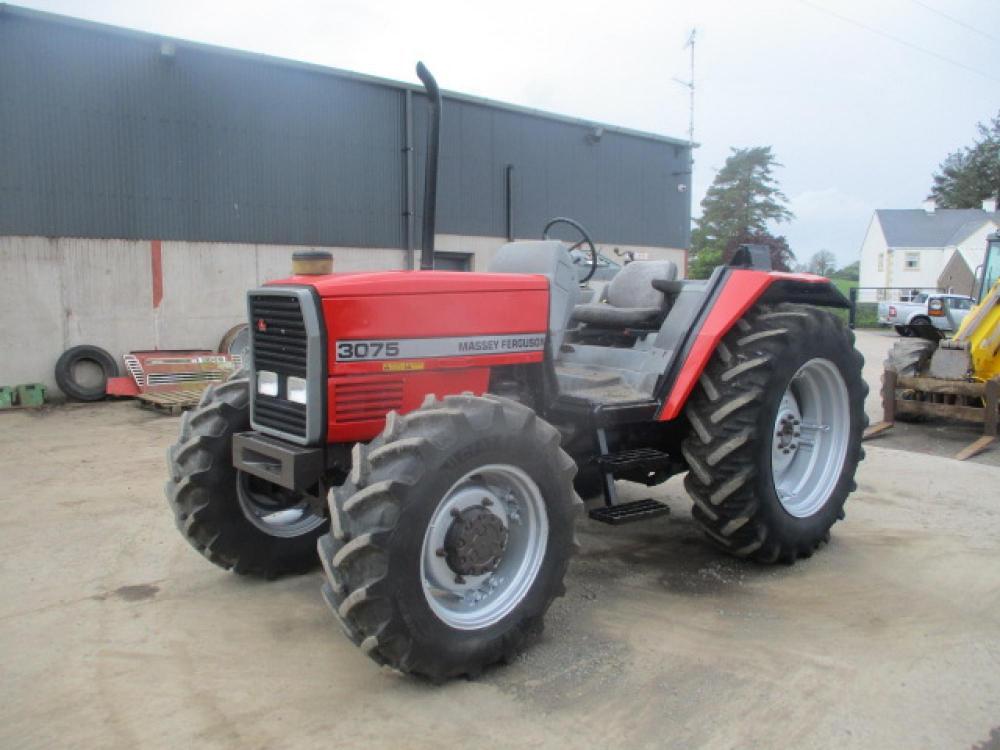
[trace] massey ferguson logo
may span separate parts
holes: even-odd
[[[268,328],[265,320],[262,318],[258,320],[256,326],[257,330],[261,332],[266,332]]]

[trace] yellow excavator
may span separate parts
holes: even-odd
[[[901,339],[895,343],[885,363],[882,393],[884,420],[868,429],[866,437],[874,437],[891,428],[896,420],[915,421],[928,417],[945,417],[983,425],[983,436],[959,452],[954,458],[963,460],[982,452],[998,439],[998,418],[1000,395],[1000,231],[988,237],[985,259],[977,276],[977,304],[964,318],[952,338],[942,339],[941,330],[931,324],[914,326],[915,339]],[[953,318],[944,301],[934,300],[929,315]]]

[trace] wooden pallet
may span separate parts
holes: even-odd
[[[983,424],[983,436],[961,450],[953,457],[959,460],[965,460],[984,451],[1000,439],[1000,377],[986,382],[949,381],[932,378],[899,376],[895,371],[886,370],[883,379],[882,397],[884,408],[883,420],[865,430],[864,439],[870,439],[882,435],[894,425],[897,413],[916,416],[943,417],[967,422]],[[896,397],[897,388],[909,391],[913,398],[901,399]]]
[[[136,397],[142,405],[175,416],[181,414],[184,410],[192,408],[198,404],[204,391],[208,384],[206,383],[199,387],[181,390],[139,393]]]

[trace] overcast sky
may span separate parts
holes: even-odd
[[[950,151],[974,141],[975,125],[1000,111],[1000,0],[707,0],[524,2],[377,0],[353,2],[226,0],[19,0],[19,5],[167,35],[411,81],[415,60],[423,59],[446,89],[668,135],[687,137],[688,92],[671,79],[688,77],[688,53],[682,48],[692,27],[697,28],[695,139],[702,145],[695,153],[694,211],[732,146],[771,145],[784,166],[777,174],[797,219],[779,228],[801,260],[826,247],[843,263],[854,261],[874,208],[917,208],[928,192],[934,168]]]

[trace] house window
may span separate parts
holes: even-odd
[[[879,253],[877,259],[877,269],[880,273],[884,271],[884,253]]]
[[[920,253],[916,252],[909,252],[905,254],[904,265],[905,270],[919,270],[920,266]]]

